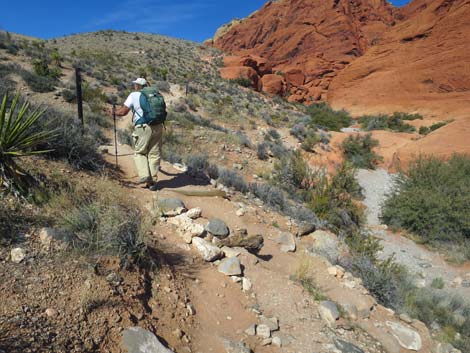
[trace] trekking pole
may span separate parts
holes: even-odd
[[[115,159],[116,169],[118,166],[118,154],[117,141],[117,137],[116,120],[116,116],[115,112],[116,106],[113,102],[112,111],[114,126],[114,133],[115,151]]]

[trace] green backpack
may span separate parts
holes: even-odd
[[[147,124],[148,125],[154,125],[164,123],[167,117],[166,104],[163,97],[156,88],[152,87],[146,87],[141,90],[140,100],[139,102],[143,112],[143,116],[138,119],[135,123],[135,125]]]

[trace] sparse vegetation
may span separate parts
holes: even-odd
[[[379,145],[378,140],[372,138],[372,134],[367,134],[365,135],[352,135],[345,139],[342,144],[343,153],[347,161],[349,161],[354,167],[359,168],[375,169],[376,165],[383,159],[372,150]]]
[[[429,126],[421,126],[419,130],[419,134],[424,135],[426,135],[448,124],[451,121],[443,121],[445,122],[441,122],[435,123],[428,127]]]
[[[316,128],[320,128],[333,131],[338,131],[342,128],[350,126],[353,120],[349,114],[345,110],[337,111],[333,110],[327,103],[323,103],[319,104],[314,104],[308,107],[307,112],[310,116],[309,125]]]
[[[416,114],[411,114],[396,112],[391,115],[369,115],[363,116],[359,118],[359,122],[364,130],[368,131],[375,130],[389,130],[399,132],[415,132],[416,128],[409,124],[403,122],[406,121],[419,119],[423,119],[422,115]]]
[[[463,258],[470,259],[469,243],[470,239],[470,196],[470,157],[463,155],[454,155],[449,161],[443,161],[433,157],[422,157],[416,160],[410,167],[408,171],[402,173],[401,177],[397,180],[395,189],[385,203],[382,212],[382,220],[391,227],[405,229],[418,237],[422,242],[437,246],[443,246],[460,245]]]

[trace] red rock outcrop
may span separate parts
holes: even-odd
[[[369,45],[378,39],[383,32],[395,22],[393,8],[384,0],[286,0],[277,2],[267,2],[263,8],[231,28],[229,31],[215,39],[214,46],[237,55],[257,55],[270,60],[275,70],[284,73],[291,93],[299,96],[299,100],[305,100],[308,96],[309,88],[320,87],[323,92],[327,90],[332,79],[336,73],[364,53]],[[296,87],[305,85],[307,89],[297,93]],[[313,98],[322,96],[315,93]]]
[[[256,70],[251,67],[247,66],[231,66],[229,67],[225,67],[220,69],[220,73],[222,78],[229,80],[244,79],[251,81],[252,87],[257,90],[260,90],[259,82],[260,84],[260,78]]]
[[[262,91],[270,94],[283,96],[285,94],[286,90],[286,85],[284,80],[282,76],[275,74],[267,74],[261,77],[261,87]]]

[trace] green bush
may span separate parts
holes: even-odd
[[[424,135],[426,135],[448,124],[448,123],[446,120],[445,122],[441,122],[435,123],[428,127],[429,126],[421,126],[419,130],[419,134]]]
[[[412,115],[404,113],[395,112],[394,114],[390,115],[369,115],[363,116],[359,118],[359,122],[364,130],[368,131],[377,130],[388,130],[400,132],[414,132],[417,130],[414,126],[404,123],[404,120],[409,120],[422,119],[421,115]]]
[[[468,246],[470,242],[470,185],[470,156],[462,155],[455,155],[448,161],[443,161],[433,157],[421,157],[411,164],[408,171],[402,174],[396,183],[395,189],[386,201],[382,210],[382,220],[391,227],[404,229],[418,236],[421,240],[432,244],[445,243],[462,244]],[[467,251],[468,260],[470,256]]]
[[[30,72],[23,69],[20,73],[21,76],[31,90],[35,92],[42,93],[54,91],[58,81],[56,79],[46,76],[41,76]]]
[[[345,110],[337,111],[333,110],[327,103],[323,103],[319,104],[313,104],[307,108],[307,112],[310,116],[310,120],[309,124],[312,126],[334,131],[340,131],[342,128],[350,126],[353,121],[350,115]]]
[[[361,135],[352,135],[343,141],[342,145],[343,153],[347,161],[351,163],[354,167],[359,168],[375,169],[376,165],[383,159],[372,150],[379,145],[378,140],[373,139],[371,134],[367,134],[363,136]]]
[[[252,83],[250,79],[239,77],[239,78],[228,80],[231,82],[235,84],[239,85],[243,87],[252,87],[253,84]]]

